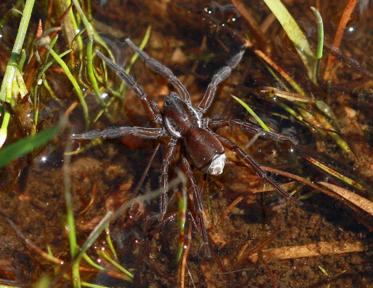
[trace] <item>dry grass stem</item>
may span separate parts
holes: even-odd
[[[261,255],[265,260],[282,260],[295,259],[309,257],[316,257],[328,255],[333,255],[351,253],[363,252],[366,248],[363,242],[359,241],[350,243],[338,242],[320,242],[312,244],[303,245],[297,246],[287,246],[276,248],[265,249],[260,253],[254,253],[248,256],[248,258],[252,263],[256,263]]]

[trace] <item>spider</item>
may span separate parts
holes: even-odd
[[[171,92],[165,97],[163,111],[149,98],[142,88],[131,75],[127,74],[122,68],[98,51],[96,53],[135,93],[139,98],[150,119],[155,127],[134,127],[128,126],[108,128],[100,131],[94,130],[79,134],[73,134],[73,139],[115,138],[131,135],[146,139],[159,140],[165,147],[161,169],[160,184],[163,191],[160,197],[160,220],[166,214],[168,199],[167,193],[170,164],[177,150],[177,146],[181,144],[181,164],[190,185],[196,205],[195,210],[199,216],[198,222],[203,223],[202,216],[203,209],[201,193],[194,176],[192,166],[210,175],[219,175],[223,173],[227,158],[225,152],[225,148],[233,150],[244,164],[253,168],[259,176],[275,188],[280,194],[289,199],[289,194],[282,189],[279,184],[267,175],[253,158],[230,140],[216,133],[217,128],[235,125],[246,131],[276,140],[292,141],[289,137],[273,132],[265,132],[253,123],[236,120],[211,119],[204,116],[214,101],[218,85],[229,77],[233,69],[238,66],[244,55],[243,49],[231,58],[224,67],[220,68],[213,77],[197,107],[192,104],[188,90],[169,68],[152,58],[133,43],[130,39],[125,39],[126,44],[138,54],[147,67],[166,78],[177,92]]]

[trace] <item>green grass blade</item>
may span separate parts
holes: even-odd
[[[64,121],[61,121],[58,125],[47,129],[40,132],[35,135],[30,136],[22,139],[12,144],[11,144],[0,150],[0,168],[5,166],[10,162],[18,158],[23,156],[46,143],[60,132]]]
[[[108,286],[100,285],[87,282],[83,281],[82,282],[82,287],[98,288],[111,288]]]
[[[106,235],[106,241],[109,248],[115,259],[118,260],[118,257],[113,243],[111,238],[109,226],[108,225],[105,229]]]
[[[49,276],[47,275],[43,275],[37,282],[33,287],[34,288],[46,288],[50,287],[51,280]],[[2,287],[1,285],[0,287]]]
[[[73,205],[72,187],[71,182],[71,172],[70,167],[71,159],[71,155],[65,153],[71,151],[71,141],[68,141],[65,151],[64,158],[63,172],[64,186],[64,193],[66,209],[66,223],[70,250],[70,254],[72,259],[71,269],[72,287],[75,288],[80,288],[81,284],[80,269],[79,271],[81,257],[77,257],[79,253],[79,249],[77,241],[77,236]]]
[[[317,47],[315,55],[316,59],[321,59],[323,55],[324,39],[324,28],[323,21],[322,17],[320,13],[315,7],[311,7],[311,11],[312,11],[316,19],[317,25],[318,36],[318,40]]]
[[[128,277],[128,280],[132,282],[134,277],[134,274],[132,273],[109,255],[105,250],[102,250],[98,251],[99,256],[103,258],[107,261],[117,269],[125,275],[125,277]]]
[[[7,128],[9,124],[11,116],[9,111],[3,109],[4,111],[3,118],[0,129],[0,148],[2,147],[5,142],[7,138]],[[1,105],[0,107],[1,109]]]
[[[35,0],[27,0],[23,11],[21,20],[17,34],[15,42],[13,47],[11,56],[8,62],[5,73],[3,79],[0,91],[0,101],[6,101],[10,103],[11,101],[8,96],[10,96],[6,92],[7,87],[9,87],[15,78],[17,68],[17,64],[23,45],[29,23],[33,9],[34,4]]]
[[[311,7],[311,10],[316,18],[318,35],[318,41],[316,51],[315,53],[316,63],[314,66],[314,71],[313,76],[315,80],[316,81],[317,81],[319,72],[320,61],[323,55],[324,39],[324,28],[323,21],[322,17],[320,13],[315,7]]]
[[[332,176],[349,185],[355,188],[360,190],[364,190],[364,188],[361,184],[349,177],[341,173],[335,169],[327,165],[319,160],[309,156],[305,156],[305,159],[315,166]]]
[[[289,38],[293,43],[297,51],[307,70],[307,74],[311,80],[316,83],[313,77],[314,66],[316,62],[314,58],[314,54],[311,49],[310,45],[305,35],[295,20],[280,0],[263,0],[268,7],[272,12],[280,23]]]
[[[265,132],[270,132],[271,130],[261,119],[254,111],[249,105],[239,98],[233,95],[232,96],[240,105],[244,107],[247,111],[257,122]]]
[[[48,47],[47,47],[49,51],[50,54],[63,70],[65,74],[70,81],[73,86],[80,103],[82,108],[84,117],[86,124],[87,128],[89,125],[89,110],[82,91],[78,83],[78,82],[73,75],[70,70],[66,63],[64,62],[60,55],[57,54],[52,48]]]
[[[14,91],[12,91],[15,83],[17,84],[16,73],[20,74],[18,70],[18,62],[22,55],[22,49],[29,24],[35,1],[36,0],[27,0],[25,4],[17,34],[13,48],[5,70],[2,81],[0,91],[0,101],[8,102],[12,105],[14,103],[14,99],[12,97]],[[10,115],[8,111],[5,111],[2,122],[1,126],[0,135],[0,149],[6,140],[7,136],[7,130],[9,123],[10,119]]]
[[[83,253],[83,256],[82,256],[85,261],[91,266],[99,271],[104,271],[105,269],[105,268],[95,262],[94,261],[93,259],[89,257],[90,256],[86,253]]]

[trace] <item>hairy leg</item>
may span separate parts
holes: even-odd
[[[145,52],[143,51],[138,47],[128,38],[124,41],[129,45],[129,47],[137,53],[144,62],[150,69],[166,78],[174,87],[182,98],[184,100],[189,103],[191,102],[189,93],[186,88],[182,83],[174,74],[169,68],[158,61],[151,57]]]
[[[160,182],[160,186],[163,190],[163,191],[160,198],[160,219],[162,220],[164,217],[167,211],[168,199],[167,190],[168,192],[168,174],[170,163],[175,152],[175,150],[177,143],[177,138],[171,138],[168,144],[167,144],[165,153],[163,159],[161,170]]]
[[[229,120],[211,119],[207,122],[208,127],[214,130],[221,127],[230,126],[234,126],[238,127],[243,130],[248,132],[251,133],[259,134],[259,136],[267,139],[271,139],[275,141],[288,141],[295,145],[299,142],[293,137],[270,131],[265,131],[259,126],[249,122],[236,119]]]
[[[292,203],[299,204],[296,200],[292,198],[290,194],[285,191],[279,184],[270,177],[268,175],[252,157],[244,151],[237,145],[228,139],[224,137],[217,134],[215,134],[219,139],[223,145],[234,151],[245,164],[250,167],[264,180],[277,190],[280,195],[281,195],[287,200],[291,201]]]
[[[115,71],[120,78],[125,82],[127,86],[135,92],[140,99],[145,110],[149,116],[151,120],[158,124],[161,124],[162,118],[158,107],[154,101],[150,100],[145,92],[139,84],[135,80],[131,75],[127,74],[123,68],[113,62],[99,51],[96,51],[96,55],[100,57],[111,69]]]
[[[219,69],[212,78],[202,99],[198,106],[198,107],[202,114],[206,112],[208,110],[212,103],[215,97],[216,91],[218,87],[219,84],[228,78],[231,74],[233,69],[239,64],[242,59],[245,50],[242,50],[234,56],[228,61],[227,65]]]
[[[133,127],[123,126],[121,127],[114,127],[102,130],[92,130],[84,133],[78,134],[72,134],[72,139],[81,140],[87,140],[99,138],[106,138],[110,139],[117,138],[128,135],[132,135],[146,139],[158,139],[166,135],[166,131],[164,129],[160,128]]]
[[[182,159],[182,164],[184,172],[186,175],[188,180],[189,180],[193,193],[194,201],[196,216],[196,221],[198,229],[201,231],[202,237],[204,243],[208,248],[208,254],[210,254],[209,247],[208,235],[206,229],[203,214],[203,204],[202,199],[201,192],[195,180],[194,175],[188,160],[184,157]]]

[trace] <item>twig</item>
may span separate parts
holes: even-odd
[[[187,259],[188,257],[191,244],[191,236],[192,238],[191,231],[191,225],[189,225],[188,230],[188,241],[186,241],[185,248],[185,249],[182,255],[181,262],[179,266],[178,279],[178,287],[183,288],[185,288],[185,273],[187,266]]]
[[[320,242],[312,244],[303,245],[297,246],[287,246],[276,248],[265,249],[260,253],[264,259],[269,260],[282,260],[295,259],[309,257],[315,257],[329,255],[333,255],[351,253],[362,252],[366,250],[366,247],[363,242],[359,241],[349,243],[341,242]],[[256,263],[259,258],[259,253],[255,253],[248,256],[248,258],[252,263]]]
[[[333,43],[332,50],[338,51],[344,34],[345,28],[347,24],[350,19],[351,15],[354,10],[357,3],[357,0],[349,0],[345,8],[340,20],[335,36]],[[335,57],[333,54],[329,54],[326,67],[324,73],[324,81],[330,81],[336,68],[335,61]]]
[[[333,184],[320,181],[322,182],[317,182],[320,184],[328,188],[341,197],[354,205],[371,216],[373,216],[373,202],[369,201],[369,200],[362,197],[357,194],[352,192],[348,190]]]
[[[347,190],[335,185],[333,189],[322,184],[323,182],[319,183],[315,183],[298,175],[297,175],[284,171],[270,167],[264,166],[260,166],[263,170],[283,176],[294,180],[300,182],[321,192],[329,196],[345,203],[345,204],[356,212],[360,212],[363,211],[368,213],[371,218],[373,215],[369,212],[372,208],[372,202],[354,193],[350,192],[348,194],[338,193],[335,191],[337,186],[340,191],[340,189]],[[362,222],[369,230],[373,229],[371,223],[367,222]],[[360,207],[357,203],[369,203],[368,205],[366,204],[363,205],[364,209]],[[332,184],[327,183],[331,186]],[[348,197],[345,196],[348,195]],[[354,195],[354,197],[351,196]],[[353,199],[353,201],[350,200]]]
[[[266,40],[260,28],[250,10],[239,0],[231,0],[232,3],[246,21],[248,25],[250,31],[253,35],[254,37],[257,41],[259,45],[262,49],[266,47]]]

